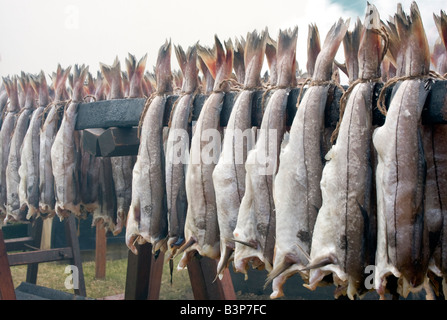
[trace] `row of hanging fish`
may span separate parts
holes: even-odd
[[[272,283],[272,298],[283,296],[283,284],[294,274],[299,274],[310,290],[329,283],[335,285],[335,296],[346,295],[353,300],[374,289],[384,299],[386,293],[404,296],[425,289],[428,298],[447,293],[447,266],[443,248],[447,223],[444,200],[447,170],[444,125],[421,125],[421,112],[432,83],[443,77],[429,70],[431,63],[441,75],[447,72],[447,17],[443,11],[434,17],[440,36],[431,55],[417,4],[413,3],[408,16],[398,4],[397,14],[384,23],[373,5],[368,4],[364,24],[358,19],[353,30],[348,31],[350,21],[338,20],[329,31],[321,45],[317,26],[309,25],[307,75],[300,74],[296,59],[298,27],[280,31],[276,41],[266,31],[248,33],[246,37],[222,43],[216,35],[213,49],[196,43],[185,51],[179,46],[173,47],[181,70],[171,72],[171,41],[160,47],[153,76],[146,76],[146,55],[139,61],[131,54],[126,61],[127,72],[122,72],[118,58],[111,66],[102,64],[95,80],[84,66],[57,70],[49,87],[43,73],[3,79],[0,103],[4,109],[0,133],[0,209],[7,222],[31,217],[91,213],[95,223],[102,223],[117,235],[126,226],[125,243],[137,255],[137,244],[151,243],[154,252],[167,252],[167,260],[182,254],[178,269],[185,268],[196,254],[218,260],[216,274],[221,278],[232,261],[235,271],[246,274],[249,267],[268,270],[267,284]],[[137,156],[95,157],[84,151],[80,131],[74,130],[79,103],[126,98],[147,98],[139,127],[140,144]],[[347,74],[350,83],[340,102],[340,119],[335,130],[325,126],[325,110],[330,90],[339,85],[338,68]],[[383,109],[382,93],[377,107],[386,115],[384,124],[376,128],[372,122],[376,87],[394,85],[388,110]],[[290,93],[297,86],[302,88],[291,127],[286,126],[286,109]],[[256,91],[265,91],[262,98],[263,116],[259,128],[252,126],[252,106]],[[222,128],[220,117],[226,93],[238,90],[226,128]],[[198,93],[207,95],[196,122],[192,124],[193,104]],[[179,95],[169,116],[169,127],[163,126],[168,96]],[[343,42],[345,61],[342,65],[334,59]],[[268,76],[260,77],[265,58],[269,68]],[[373,268],[372,282],[366,270]]]
[[[151,94],[156,84],[149,73],[144,74],[146,59],[145,57],[137,64],[134,56],[130,55],[126,60],[127,72],[121,72],[119,64],[112,67],[101,65],[102,72],[98,72],[96,80],[88,71],[88,67],[76,65],[70,74],[71,67],[64,69],[59,65],[57,71],[51,76],[52,84],[48,85],[43,71],[38,75],[24,74],[4,78],[1,93],[2,120],[0,132],[3,148],[1,148],[1,200],[1,208],[2,222],[19,221],[39,216],[45,218],[57,215],[62,219],[72,212],[79,217],[91,212],[94,216],[94,223],[99,220],[117,235],[125,225],[127,212],[129,207],[131,182],[127,178],[131,172],[133,163],[129,162],[127,171],[120,175],[123,170],[117,163],[117,159],[95,157],[83,150],[80,137],[82,131],[75,130],[77,107],[82,102],[97,101],[106,99],[143,97]],[[71,86],[65,86],[68,79]]]
[[[142,138],[137,162],[148,164],[133,170],[134,187],[142,188],[131,196],[137,200],[130,211],[126,241],[133,251],[135,241],[152,243],[155,251],[170,251],[169,257],[183,253],[178,268],[184,268],[195,254],[219,260],[216,274],[220,276],[232,260],[236,271],[245,273],[249,266],[268,269],[268,282],[273,281],[273,298],[283,295],[282,286],[291,275],[299,273],[310,290],[329,282],[336,285],[335,296],[346,295],[353,299],[374,288],[383,299],[386,292],[403,296],[425,289],[429,298],[439,289],[428,276],[446,277],[440,265],[435,268],[433,250],[441,245],[444,214],[440,208],[428,208],[423,199],[443,193],[425,187],[430,181],[423,149],[433,149],[434,139],[423,145],[420,116],[433,76],[429,71],[430,53],[417,4],[413,3],[408,17],[398,5],[398,14],[386,24],[382,22],[375,7],[369,4],[364,26],[359,20],[352,32],[348,31],[349,21],[338,20],[329,31],[321,48],[317,28],[311,25],[309,32],[309,67],[310,82],[299,103],[297,112],[287,136],[285,124],[288,95],[297,84],[295,57],[297,29],[280,31],[277,43],[265,32],[248,34],[244,42],[244,73],[230,40],[223,45],[216,36],[214,50],[198,47],[198,55],[213,76],[214,86],[202,108],[191,137],[187,132],[194,86],[187,77],[197,79],[197,71],[185,71],[187,63],[180,61],[188,85],[181,96],[189,101],[173,107],[170,125],[171,144],[163,146],[162,116],[167,92],[159,91],[143,113]],[[334,133],[325,127],[324,118],[329,89],[333,86],[336,64],[347,72],[351,84],[342,100],[341,119]],[[262,88],[259,71],[266,55],[271,76],[261,125],[255,135],[248,135],[245,140],[237,140],[236,133],[251,129],[252,92]],[[372,117],[374,89],[384,78],[397,82],[384,126],[373,130]],[[225,93],[232,89],[232,67],[240,84],[226,129],[221,127],[220,118]],[[342,42],[345,48],[345,65],[335,63],[335,56]],[[432,188],[440,188],[441,170],[432,169]],[[181,142],[182,163],[173,164],[180,154],[174,154],[172,141]],[[368,266],[375,266],[373,286],[366,284]],[[432,54],[434,65],[442,72],[440,54]],[[442,34],[445,17],[443,12],[436,20]],[[210,140],[222,145],[222,149],[209,149]],[[185,136],[174,132],[177,128],[184,129]],[[194,55],[194,48],[189,51],[189,58]],[[210,138],[210,132],[220,133]],[[429,201],[441,203],[441,198]]]

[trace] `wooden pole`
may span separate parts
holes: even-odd
[[[103,223],[103,219],[99,219],[96,223],[96,237],[95,260],[95,279],[105,279],[106,275],[106,255],[107,245],[106,232]]]
[[[5,300],[16,300],[16,297],[10,268],[4,240],[3,233],[2,229],[0,227],[0,299]]]

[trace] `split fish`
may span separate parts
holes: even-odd
[[[48,87],[46,81],[44,72],[42,70],[38,77],[30,76],[30,83],[34,90],[38,98],[38,106],[32,114],[29,126],[23,141],[19,171],[18,171],[20,178],[19,190],[20,210],[24,212],[27,207],[27,213],[26,218],[29,219],[38,214],[39,208],[39,199],[40,195],[39,186],[39,170],[40,148],[40,131],[43,113],[50,101]]]
[[[75,65],[73,74],[72,97],[70,102],[64,111],[64,115],[59,129],[55,137],[54,142],[51,148],[51,160],[54,177],[56,201],[55,206],[56,213],[60,219],[64,219],[71,213],[77,216],[81,216],[80,207],[80,147],[80,139],[79,134],[75,129],[78,107],[83,99],[83,91],[84,81],[88,72],[88,67]]]
[[[190,124],[194,99],[199,84],[197,62],[197,46],[191,47],[185,53],[181,46],[177,46],[175,51],[183,76],[183,82],[180,95],[171,112],[169,135],[167,140],[166,153],[166,186],[167,202],[168,224],[168,250],[170,250],[171,256],[175,255],[178,248],[184,243],[185,239],[184,231],[187,208],[187,204],[185,180],[189,150],[191,131]]]
[[[8,77],[3,79],[9,99],[9,104],[6,110],[6,114],[4,118],[0,132],[0,143],[2,147],[0,149],[0,172],[1,176],[0,185],[0,207],[2,216],[1,223],[6,216],[7,189],[6,176],[6,170],[10,151],[11,139],[20,109],[18,94],[17,77],[16,75],[11,79]]]
[[[30,121],[30,119],[35,109],[35,93],[30,83],[30,75],[26,74],[22,72],[22,74],[19,80],[20,85],[25,95],[25,100],[24,105],[20,111],[18,117],[11,140],[11,144],[6,171],[6,183],[7,187],[6,210],[7,215],[5,220],[10,221],[20,221],[25,220],[27,208],[20,208],[19,191],[20,177],[19,172],[19,168],[21,164],[21,149]]]
[[[52,76],[54,91],[54,98],[51,104],[46,108],[42,118],[40,136],[39,169],[39,190],[40,194],[39,203],[39,210],[40,216],[44,218],[55,216],[55,208],[56,198],[54,180],[51,157],[51,149],[62,119],[61,110],[66,103],[65,100],[68,95],[66,87],[66,83],[71,67],[64,69],[58,64],[56,73]]]
[[[327,161],[323,170],[321,182],[322,206],[318,213],[314,228],[310,256],[310,271],[308,288],[315,289],[327,274],[332,274],[333,282],[337,286],[336,295],[347,294],[350,300],[367,292],[365,287],[366,267],[374,264],[375,246],[372,205],[372,162],[371,151],[373,98],[375,85],[381,81],[380,67],[383,55],[382,39],[377,31],[381,27],[379,14],[374,5],[368,5],[365,23],[369,23],[368,28],[357,28],[352,32],[351,45],[355,53],[351,57],[359,60],[355,63],[359,68],[351,67],[348,60],[347,63],[349,77],[352,82],[344,110],[340,114],[337,140],[326,156]],[[357,76],[351,76],[349,72],[357,72]],[[346,44],[345,51],[351,48]],[[315,269],[313,264],[321,265]],[[361,79],[353,84],[357,78]]]
[[[117,156],[111,158],[112,173],[115,190],[117,208],[116,217],[125,217],[129,209],[132,196],[132,171],[135,161],[134,156]],[[124,99],[124,90],[123,81],[120,62],[117,56],[112,66],[108,66],[101,63],[100,66],[101,71],[109,86],[110,90],[108,99]],[[112,223],[115,224],[116,219],[112,217],[107,218],[108,223]],[[109,225],[110,228],[115,229],[115,225]]]
[[[236,226],[239,209],[245,190],[245,164],[248,152],[252,149],[254,142],[252,135],[252,102],[255,91],[261,87],[260,74],[264,59],[266,38],[266,32],[259,34],[255,31],[246,35],[243,61],[244,71],[240,70],[238,74],[244,74],[244,88],[236,97],[226,128],[220,158],[212,174],[215,191],[218,221],[220,236],[220,250],[221,254],[216,273],[220,276],[233,258],[233,254],[235,247],[233,232]]]
[[[220,256],[219,243],[220,239],[215,195],[212,174],[220,155],[221,138],[220,115],[225,94],[231,88],[226,80],[230,79],[233,66],[233,46],[231,40],[225,42],[225,51],[219,39],[215,35],[215,49],[213,53],[207,49],[199,47],[198,53],[215,79],[213,90],[204,103],[197,121],[191,143],[189,161],[186,176],[186,192],[188,204],[185,226],[185,236],[186,242],[180,249],[178,254],[183,252],[183,256],[178,265],[179,270],[185,267],[195,253],[217,260]]]
[[[411,16],[407,16],[399,5],[395,20],[400,40],[400,55],[396,59],[405,76],[421,78],[403,80],[396,84],[384,124],[373,132],[373,143],[378,155],[378,163],[376,171],[377,206],[377,244],[374,286],[381,297],[384,297],[388,277],[393,276],[398,280],[397,292],[405,298],[410,292],[420,291],[426,283],[429,254],[426,214],[424,207],[424,191],[426,175],[426,163],[421,134],[420,122],[421,114],[428,92],[427,82],[423,77],[428,75],[430,64],[429,48],[419,10],[414,1],[411,6]]]
[[[273,195],[274,188],[273,183],[279,165],[278,161],[281,143],[285,131],[286,109],[289,93],[296,84],[296,48],[298,33],[298,26],[293,29],[281,30],[278,37],[276,58],[277,80],[271,90],[271,94],[264,112],[256,144],[248,154],[245,167],[246,172],[245,179],[245,192],[241,201],[236,226],[233,233],[236,244],[234,255],[234,264],[236,271],[246,273],[250,261],[253,268],[261,269],[265,267],[268,271],[272,270],[275,240],[276,216]]]
[[[429,241],[431,256],[429,264],[429,270],[437,276],[442,278],[442,288],[444,297],[447,297],[447,256],[446,256],[447,240],[447,151],[445,142],[447,137],[447,126],[440,124],[425,124],[422,128],[422,133],[424,150],[427,166],[427,172],[425,188],[425,197],[424,202],[427,219],[427,226],[429,234]],[[447,15],[442,10],[440,16],[434,15],[435,21],[439,32],[443,40],[441,44],[444,50],[442,55],[435,56],[436,50],[432,56],[432,60],[437,68],[438,73],[443,74],[447,72]],[[444,99],[444,104],[446,103],[446,99]]]
[[[132,197],[126,225],[126,244],[133,253],[138,254],[135,245],[135,241],[141,244],[147,242],[152,244],[153,252],[165,252],[167,248],[168,224],[166,210],[165,163],[163,144],[163,121],[166,103],[168,95],[172,94],[171,51],[171,42],[167,42],[159,49],[156,67],[157,90],[148,101],[149,105],[142,115],[141,122],[140,142],[137,159],[132,171]]]
[[[273,280],[273,291],[270,297],[275,298],[282,295],[282,286],[288,277],[298,272],[307,265],[310,252],[313,232],[317,214],[322,202],[321,196],[320,183],[324,162],[324,156],[323,151],[327,143],[325,139],[324,112],[333,71],[333,63],[335,55],[345,35],[349,24],[349,20],[345,22],[341,19],[332,26],[325,39],[323,46],[316,59],[311,85],[305,92],[300,102],[290,130],[289,142],[281,154],[279,168],[275,179],[274,198],[276,210],[276,239],[274,263],[274,268],[269,274],[267,281]],[[307,281],[307,272],[302,272],[303,279]]]

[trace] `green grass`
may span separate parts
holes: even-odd
[[[106,265],[106,279],[95,279],[95,261],[84,262],[83,267],[87,296],[95,299],[122,294],[124,293],[125,288],[127,265],[127,259],[120,259],[116,260],[107,260]],[[170,282],[169,266],[165,263],[163,273],[160,294],[160,299],[166,300],[175,299],[180,299],[184,300],[193,299],[192,293],[187,270],[180,271],[174,270],[172,286]],[[64,283],[68,275],[64,272],[67,265],[62,263],[49,262],[39,264],[39,269],[37,279],[37,285],[55,289],[66,292],[73,293],[73,290],[66,289]],[[26,279],[26,266],[13,266],[11,270],[15,288]],[[175,261],[174,266],[176,266],[178,261]]]

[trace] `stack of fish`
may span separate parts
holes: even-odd
[[[138,60],[129,53],[124,73],[117,58],[111,66],[102,64],[95,80],[84,65],[62,69],[59,65],[49,87],[43,74],[6,77],[0,89],[0,108],[3,114],[0,133],[0,208],[3,221],[20,221],[26,218],[92,214],[95,225],[101,223],[116,235],[126,226],[126,244],[137,255],[137,243],[151,243],[154,252],[167,252],[167,260],[183,253],[178,268],[184,268],[196,254],[218,260],[216,275],[221,277],[232,261],[236,271],[246,273],[249,267],[268,270],[267,284],[272,282],[272,299],[283,295],[283,285],[290,276],[298,273],[311,291],[329,282],[335,285],[335,296],[346,295],[352,300],[374,289],[382,299],[388,293],[405,297],[411,292],[426,291],[428,299],[440,294],[447,296],[447,260],[444,248],[447,236],[447,151],[444,142],[447,132],[445,125],[421,124],[421,113],[432,84],[447,72],[447,17],[444,11],[434,17],[440,36],[431,55],[418,7],[413,2],[408,16],[399,4],[395,16],[384,23],[373,5],[368,4],[364,23],[357,21],[353,31],[348,31],[349,21],[338,20],[328,32],[322,46],[317,26],[309,25],[307,75],[303,78],[296,62],[297,27],[279,32],[277,41],[271,38],[267,30],[251,32],[244,38],[222,42],[215,36],[213,49],[195,44],[185,52],[179,45],[174,47],[181,71],[171,71],[171,41],[161,46],[153,75],[145,72],[147,55]],[[80,131],[74,130],[80,102],[148,97],[140,121],[140,144],[137,156],[95,158],[83,149]],[[347,74],[350,83],[340,101],[340,119],[335,129],[325,127],[325,110],[331,90],[337,85],[339,68]],[[386,116],[383,126],[375,128],[373,124],[374,94],[384,81],[384,90],[394,83],[388,110],[384,109],[380,96],[378,106]],[[290,93],[296,87],[302,88],[291,128],[286,126],[286,108]],[[256,91],[262,91],[263,117],[259,128],[252,128],[252,106]],[[220,117],[226,94],[238,90],[227,125],[222,128]],[[196,122],[192,123],[193,103],[197,94],[208,95]],[[168,96],[178,94],[167,129],[164,123]],[[344,47],[345,63],[341,64],[334,60],[342,42]],[[269,76],[260,77],[265,57],[269,68]],[[367,271],[369,266],[374,266],[372,278]],[[430,71],[430,61],[437,72]]]

